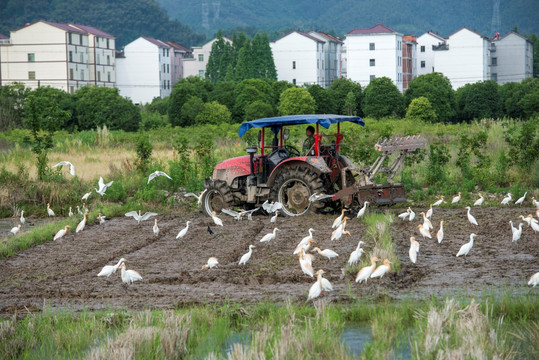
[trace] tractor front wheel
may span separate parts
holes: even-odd
[[[318,209],[324,206],[319,202],[310,203],[309,198],[312,194],[324,192],[323,183],[319,176],[308,167],[298,166],[283,168],[276,180],[272,190],[273,199],[283,204],[282,212],[289,216],[300,216],[306,214],[313,209]]]
[[[214,211],[218,214],[223,210],[221,209],[229,208],[233,200],[230,190],[228,186],[224,181],[220,180],[214,180],[216,181],[211,181],[202,199],[202,207],[205,213],[210,217]]]

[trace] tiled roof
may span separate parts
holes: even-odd
[[[461,31],[465,29],[469,31],[474,33],[483,38],[488,39],[488,37],[482,34],[475,30],[469,28],[465,26],[464,26],[460,28],[446,37],[447,38],[448,38]]]
[[[160,40],[155,39],[151,37],[144,36],[140,36],[144,39],[160,47],[165,47],[167,48],[171,46]]]
[[[531,43],[534,43],[531,40],[524,36],[514,31],[510,31],[510,32],[500,37],[500,40],[505,38],[510,35],[513,34],[522,38]]]
[[[89,33],[85,30],[77,28],[69,24],[52,22],[48,21],[40,20],[42,22],[47,24],[58,28],[68,32],[72,32],[84,34],[85,34]]]
[[[298,30],[295,30],[288,33],[273,41],[274,43],[283,38],[293,33],[297,33],[303,36],[320,43],[324,43],[325,42],[309,34]]]
[[[382,24],[378,24],[370,28],[364,29],[355,29],[349,32],[348,35],[360,34],[364,34],[385,33],[398,33]]]
[[[116,38],[112,35],[103,31],[88,25],[84,25],[72,23],[68,24],[75,27],[76,27],[85,31],[93,35],[107,38],[111,38],[113,39]]]
[[[0,33],[0,39],[9,39],[9,37],[5,35]]]
[[[332,41],[341,43],[344,42],[337,37],[335,37],[329,34],[318,31],[314,31],[314,32],[327,39],[330,41]]]
[[[172,48],[176,50],[188,52],[192,52],[193,51],[189,48],[185,47],[184,46],[177,43],[171,41],[167,41],[166,44],[167,44],[172,47]]]

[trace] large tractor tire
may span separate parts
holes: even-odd
[[[202,207],[204,212],[210,217],[214,211],[219,215],[223,209],[227,208],[229,209],[231,205],[233,200],[232,195],[228,186],[224,181],[220,180],[211,181],[202,199]]]
[[[319,176],[311,168],[304,166],[292,166],[283,168],[277,178],[272,189],[272,198],[277,201],[283,204],[282,212],[288,216],[300,216],[323,207],[323,203],[317,202],[311,203],[308,198],[315,193],[324,193],[323,183]]]

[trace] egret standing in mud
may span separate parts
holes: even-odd
[[[365,200],[364,205],[358,212],[356,218],[360,218],[361,217],[365,214],[367,206],[369,203],[370,202],[366,201]]]
[[[211,269],[216,266],[218,265],[218,261],[216,257],[210,257],[207,262],[208,263],[204,265],[203,264],[202,269]]]
[[[512,199],[512,194],[509,192],[507,195],[501,202],[502,205],[507,205]]]
[[[68,225],[65,225],[65,227],[57,232],[54,237],[53,240],[56,240],[62,237],[67,233],[67,229],[71,226]]]
[[[539,284],[539,272],[536,273],[530,277],[528,284],[528,286],[530,286],[534,287]]]
[[[413,221],[414,220],[416,215],[414,211],[410,208],[412,207],[408,207],[409,215],[409,221]]]
[[[103,224],[105,222],[106,216],[105,216],[100,213],[98,213],[98,218],[99,224]]]
[[[21,224],[24,225],[25,223],[25,219],[23,213],[24,215],[24,210],[21,210],[21,214],[20,219],[19,218]]]
[[[245,265],[249,260],[252,254],[252,249],[256,247],[257,246],[251,245],[249,245],[249,251],[242,256],[240,260],[238,265]]]
[[[87,219],[86,217],[88,214],[86,211],[83,215],[83,219],[81,221],[77,226],[76,229],[76,233],[80,232],[80,231],[84,230],[85,224],[86,226]]]
[[[363,241],[359,241],[359,242],[356,248],[350,255],[348,262],[349,265],[352,265],[358,262],[365,251],[361,248],[361,245],[365,243]]]
[[[261,242],[268,242],[274,239],[275,239],[276,235],[276,231],[280,230],[278,228],[274,228],[273,232],[267,233],[269,234],[264,235],[260,241]]]
[[[12,228],[10,231],[13,235],[17,235],[15,234],[19,233],[21,226],[21,224],[16,225],[18,226]]]
[[[467,211],[467,217],[469,221],[472,225],[474,225],[478,226],[478,224],[474,216],[470,214],[471,207],[468,206],[466,207]]]
[[[458,203],[460,201],[461,197],[461,192],[458,192],[458,195],[453,198],[452,200],[452,204]]]
[[[430,239],[432,238],[428,228],[421,224],[420,224],[416,226],[418,228],[420,233],[424,238],[428,238]]]
[[[518,229],[513,232],[512,238],[512,242],[516,242],[517,241],[521,238],[523,228],[522,230],[522,227],[523,223],[519,223]]]
[[[344,212],[347,210],[343,208],[340,216],[335,219],[332,225],[332,228],[337,228],[341,223],[344,217]]]
[[[300,266],[304,274],[305,274],[311,277],[314,277],[314,271],[312,267],[312,264],[309,259],[308,259],[304,256],[306,255],[304,251],[302,251],[298,254],[299,256],[299,260]]]
[[[55,216],[55,215],[54,211],[50,208],[50,204],[48,202],[47,204],[47,212],[49,217],[51,216]]]
[[[316,282],[310,288],[307,301],[314,299],[320,296],[322,289],[322,274],[325,272],[321,269],[316,272],[317,278]]]
[[[69,210],[68,216],[71,217],[74,215],[72,211],[72,207],[70,207]]]
[[[457,257],[464,255],[466,262],[466,257],[472,248],[473,247],[474,239],[477,235],[473,233],[471,234],[470,235],[470,241],[462,246],[456,256]]]
[[[221,219],[216,216],[216,212],[214,211],[213,211],[211,216],[213,221],[215,225],[223,227],[223,223]]]
[[[322,250],[320,248],[316,247],[312,249],[311,252],[317,251],[319,255],[323,256],[324,257],[329,260],[335,257],[336,257],[340,256],[334,251],[330,249],[326,249]]]
[[[410,213],[410,212],[407,208],[406,212],[402,213],[398,215],[399,218],[404,221],[405,220],[409,217]]]
[[[431,204],[425,215],[426,218],[429,219],[432,217],[433,213],[433,208],[432,210],[433,204]]]
[[[308,233],[309,231],[309,235],[304,237],[299,243],[296,248],[293,254],[295,255],[297,254],[303,249],[307,250],[307,246],[310,246],[310,243],[314,241],[313,236],[313,234],[312,234],[314,230],[313,228],[309,228]]]
[[[441,220],[440,223],[440,227],[438,232],[437,233],[437,237],[438,243],[441,243],[444,237],[443,222],[445,221]]]
[[[120,267],[121,269],[121,274],[122,282],[129,285],[136,281],[138,281],[142,280],[142,277],[137,271],[133,270],[127,270],[125,264],[126,263],[121,263]]]
[[[527,194],[527,192],[524,192],[526,193],[515,202],[515,205],[522,205],[522,204],[524,201]]]
[[[343,236],[341,235],[347,234],[351,236],[350,232],[344,230],[346,226],[346,223],[348,218],[346,217],[345,217],[341,224],[333,231],[331,235],[330,240],[338,240]]]
[[[271,223],[276,223],[278,217],[279,211],[280,210],[276,210],[274,215],[271,217],[270,222]]]
[[[410,237],[410,243],[409,256],[411,261],[415,264],[417,260],[417,254],[419,251],[419,244],[416,239],[414,236]]]
[[[157,219],[155,219],[153,227],[153,232],[155,236],[158,236],[159,234],[159,228],[157,224]]]
[[[444,198],[443,194],[441,197],[440,195],[440,199],[434,203],[433,202],[433,206],[439,206],[443,203],[444,199]]]
[[[473,205],[476,206],[481,206],[484,201],[484,198],[479,192],[478,196],[479,194],[479,199],[476,200]]]
[[[108,265],[104,266],[100,272],[96,275],[99,277],[105,276],[108,277],[114,273],[115,273],[122,263],[126,261],[126,259],[125,258],[121,258],[116,265]]]
[[[179,231],[179,232],[176,237],[176,239],[180,239],[184,237],[188,231],[189,225],[191,221],[186,221],[186,227]]]
[[[390,271],[390,266],[391,262],[387,259],[384,259],[383,264],[383,265],[378,266],[372,273],[370,277],[371,278],[375,278],[379,277],[382,278],[386,273]]]
[[[366,266],[361,269],[360,270],[357,275],[355,281],[360,283],[363,281],[367,282],[368,278],[370,277],[376,266],[376,262],[380,259],[374,256],[372,257],[371,258],[371,264],[370,266]]]

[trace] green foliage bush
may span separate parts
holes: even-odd
[[[437,121],[437,116],[429,101],[426,97],[421,96],[412,100],[406,112],[406,118],[411,120],[430,123],[433,123]]]
[[[449,79],[440,73],[430,73],[425,75],[421,75],[413,79],[409,84],[409,86],[404,95],[405,105],[408,107],[412,100],[421,96],[427,98],[436,112],[438,120],[442,122],[449,122],[453,120],[455,116],[455,107],[456,109],[455,94],[450,83]]]
[[[314,113],[316,106],[314,98],[310,94],[306,89],[297,87],[286,89],[282,94],[281,93],[280,102],[278,108],[279,115],[311,114]]]
[[[212,124],[231,123],[231,113],[225,105],[221,105],[216,101],[205,103],[195,119],[195,124]]]
[[[378,118],[394,116],[399,117],[404,115],[405,110],[403,96],[391,79],[384,77],[372,79],[364,90],[363,95],[362,108],[365,115],[366,116]]]
[[[428,159],[427,171],[426,178],[427,183],[431,185],[442,183],[447,180],[447,171],[446,167],[450,160],[450,153],[448,147],[442,142],[439,140],[434,142],[429,145],[430,153]],[[439,138],[443,137],[440,133]]]
[[[140,133],[137,138],[136,144],[137,162],[136,161],[137,166],[141,171],[145,171],[147,169],[150,158],[153,151],[153,147],[148,138],[146,134]]]

